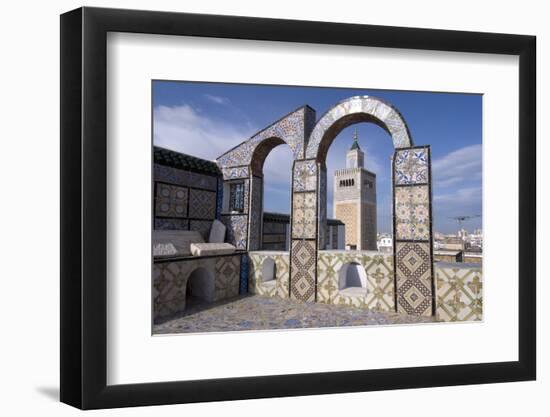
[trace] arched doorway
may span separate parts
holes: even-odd
[[[202,304],[213,302],[215,294],[215,277],[209,270],[203,267],[198,267],[189,276],[186,288],[186,305],[189,307],[196,307]]]
[[[330,109],[317,121],[308,140],[304,160],[296,161],[294,166],[293,199],[293,216],[296,222],[304,217],[303,227],[293,228],[291,250],[291,297],[305,301],[316,301],[316,265],[314,260],[317,251],[325,248],[327,182],[326,161],[327,152],[333,140],[345,128],[360,122],[375,123],[389,133],[395,149],[392,168],[393,186],[393,214],[399,208],[404,215],[400,217],[394,216],[394,257],[396,297],[395,303],[397,311],[415,315],[434,315],[433,260],[432,252],[430,151],[429,146],[414,147],[406,122],[394,107],[382,100],[368,96],[359,96],[344,100]],[[421,221],[414,214],[418,211],[425,213]],[[315,226],[310,225],[312,216],[315,220]]]

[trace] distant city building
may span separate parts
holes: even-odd
[[[378,251],[385,253],[392,253],[393,251],[393,239],[391,235],[387,234],[379,234],[378,237],[377,243],[377,247]]]
[[[354,134],[353,143],[346,156],[346,169],[336,170],[334,178],[334,194],[333,217],[342,221],[345,225],[345,243],[346,249],[368,250],[377,250],[376,174],[364,169],[364,152],[359,148],[357,130]]]

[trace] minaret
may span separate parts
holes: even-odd
[[[376,175],[364,168],[364,153],[359,146],[357,129],[355,129],[352,144],[346,155],[346,169],[336,170],[334,180],[334,194],[333,217],[340,220],[345,224],[345,244],[347,249],[368,250],[377,250],[376,184]]]

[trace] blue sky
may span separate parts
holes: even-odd
[[[482,95],[359,89],[272,86],[256,85],[153,81],[153,116],[155,145],[212,160],[289,112],[305,104],[315,108],[318,118],[340,100],[356,95],[370,95],[385,99],[397,107],[407,122],[415,145],[430,144],[432,152],[434,230],[445,233],[455,232],[458,224],[450,217],[482,214]],[[366,168],[377,174],[378,194],[378,229],[382,232],[390,232],[391,194],[390,159],[393,149],[390,135],[375,124],[361,123],[344,129],[330,147],[327,159],[328,181],[328,215],[332,218],[332,179],[334,170],[345,167],[345,155],[352,142],[353,131],[357,128],[360,146],[366,154]],[[264,167],[264,210],[286,213],[290,211],[290,180],[292,160],[290,149],[282,145],[275,148],[267,158]],[[464,227],[468,230],[481,227],[481,217],[464,222]]]

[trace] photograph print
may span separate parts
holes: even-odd
[[[334,328],[354,326],[427,324],[483,321],[482,134],[482,94],[218,83],[154,80],[152,84],[153,207],[152,226],[152,333],[156,335],[222,332]]]

